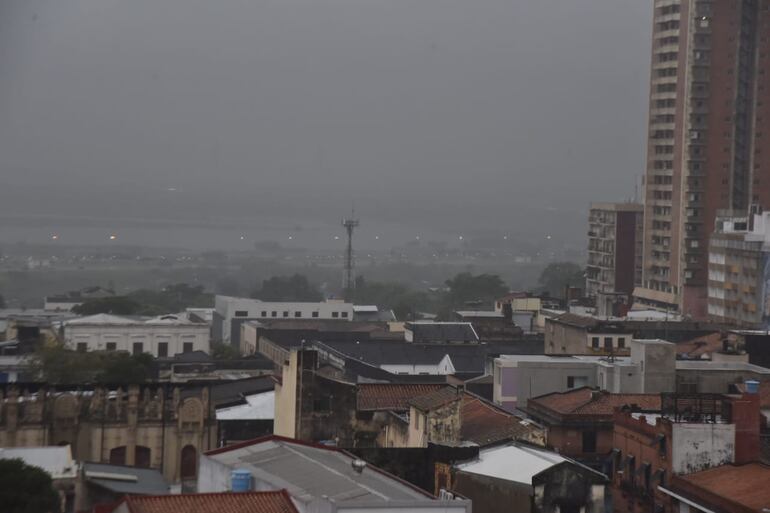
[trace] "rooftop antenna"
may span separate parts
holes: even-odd
[[[343,289],[346,302],[352,300],[352,292],[355,287],[354,264],[352,240],[354,229],[359,226],[359,220],[355,218],[355,211],[352,207],[350,218],[343,218],[341,225],[346,229],[347,235],[347,242],[344,265]]]

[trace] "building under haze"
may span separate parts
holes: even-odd
[[[770,223],[770,212],[760,215],[733,217],[718,217],[716,230],[710,239],[709,260],[708,313],[711,318],[718,322],[751,328],[767,329],[770,324]]]
[[[595,298],[599,292],[620,293],[629,296],[633,293],[634,287],[641,284],[642,274],[642,240],[643,206],[635,203],[593,203],[591,207],[589,217],[589,237],[588,260],[586,279],[586,295]]]
[[[707,309],[707,253],[709,237],[714,229],[717,209],[747,211],[752,203],[770,207],[770,117],[767,100],[770,89],[770,0],[654,0],[648,144],[645,186],[645,212],[643,285],[634,293],[639,302],[675,309],[694,318],[706,317]]]

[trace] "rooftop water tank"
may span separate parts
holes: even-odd
[[[746,393],[751,394],[757,394],[759,389],[759,382],[755,380],[746,380],[745,383]]]
[[[231,472],[231,492],[244,492],[251,491],[252,485],[252,476],[250,471],[243,469],[236,469]]]

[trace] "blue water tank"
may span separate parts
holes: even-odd
[[[746,393],[753,394],[757,394],[759,390],[759,386],[760,384],[758,381],[754,380],[747,380],[746,382],[745,380]]]
[[[236,469],[231,472],[231,491],[236,492],[244,492],[251,491],[252,485],[252,476],[250,471],[242,469]]]

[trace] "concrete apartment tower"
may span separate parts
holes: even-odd
[[[635,287],[641,284],[642,270],[642,235],[643,205],[635,203],[591,203],[589,218],[589,241],[586,280],[586,296],[595,297],[602,292],[617,293],[631,296]]]
[[[746,212],[753,203],[770,209],[770,37],[770,0],[654,0],[650,101],[647,162],[645,181],[644,250],[643,284],[634,293],[637,302],[679,311],[696,319],[707,316],[708,252],[709,235],[714,231],[717,210]]]

